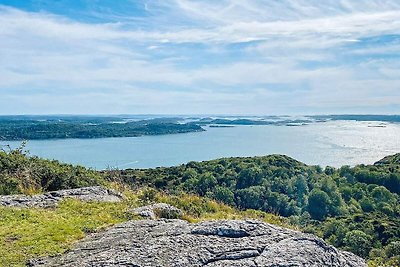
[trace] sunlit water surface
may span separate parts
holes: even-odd
[[[104,169],[109,167],[126,168],[145,168],[161,166],[171,166],[193,161],[200,161],[223,157],[246,156],[259,156],[271,154],[284,154],[306,163],[324,166],[328,165],[338,167],[343,165],[370,164],[387,155],[400,152],[400,124],[373,122],[332,121],[301,126],[238,126],[231,128],[213,128],[205,127],[207,131],[194,133],[123,138],[81,139],[76,139],[29,141],[27,147],[31,154],[46,158],[59,160],[64,162],[77,164],[98,169]],[[1,145],[9,144],[14,147],[22,142],[14,142],[0,141]]]

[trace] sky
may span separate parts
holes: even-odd
[[[400,0],[224,0],[141,0],[0,0],[0,114],[229,114],[233,115],[326,114],[400,114]]]

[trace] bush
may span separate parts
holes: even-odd
[[[354,230],[349,232],[345,234],[344,242],[349,251],[350,251],[362,257],[366,257],[371,249],[372,245],[372,237],[362,231],[358,230]]]
[[[157,201],[157,190],[156,190],[153,188],[145,188],[147,189],[143,189],[141,193],[139,194],[138,198],[141,203],[146,204],[148,204]]]
[[[385,253],[388,258],[394,257],[396,256],[400,256],[400,241],[396,241],[389,243],[385,248]]]
[[[57,161],[41,159],[37,157],[31,157],[21,148],[8,151],[0,151],[0,194],[31,193],[39,192],[82,187],[89,186],[100,185],[105,183],[104,177],[98,172],[79,166],[75,166],[68,164],[63,164]]]
[[[260,186],[254,186],[243,189],[237,190],[236,193],[235,198],[236,196],[236,202],[238,206],[239,207],[243,209],[257,209],[262,210],[265,205],[266,200],[265,202],[264,188]]]
[[[365,197],[359,201],[359,203],[361,207],[364,212],[370,212],[374,210],[375,209],[374,204],[374,202],[369,198]]]
[[[213,194],[213,197],[217,200],[229,205],[235,205],[235,200],[233,192],[228,188],[225,187],[217,186]]]

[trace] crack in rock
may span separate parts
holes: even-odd
[[[245,250],[230,251],[226,252],[208,260],[204,263],[204,266],[208,265],[215,262],[225,260],[242,260],[244,259],[256,257],[260,255],[261,254],[257,251],[259,250],[249,249],[243,249]]]

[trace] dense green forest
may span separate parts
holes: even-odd
[[[2,117],[0,120],[0,140],[23,140],[46,139],[84,138],[122,137],[132,137],[144,135],[155,135],[194,132],[203,130],[199,125],[193,124],[186,124],[178,123],[177,119],[169,118],[150,119],[131,121],[125,121],[120,118],[98,117],[70,117],[55,119],[50,118],[44,119],[31,119],[23,117]]]
[[[146,187],[152,187],[171,196],[186,193],[196,194],[205,199],[213,199],[242,210],[251,209],[280,215],[287,218],[289,223],[300,230],[316,234],[335,246],[355,253],[371,260],[371,267],[380,265],[393,266],[400,264],[400,154],[384,158],[373,165],[345,166],[340,168],[309,166],[286,156],[279,155],[245,158],[226,158],[203,162],[193,162],[175,167],[137,170],[132,169],[122,170],[111,170],[99,172],[80,167],[28,156],[20,149],[0,152],[0,194],[29,193],[102,184],[112,181],[128,185],[135,189]]]

